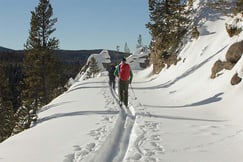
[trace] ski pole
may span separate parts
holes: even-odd
[[[134,95],[134,99],[137,100],[137,98],[135,94],[134,89],[132,87],[131,82],[130,85],[132,91]]]

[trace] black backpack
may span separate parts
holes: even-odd
[[[108,71],[109,73],[109,77],[115,78],[114,74],[115,68],[115,66],[113,65],[111,65]]]

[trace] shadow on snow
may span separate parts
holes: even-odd
[[[220,101],[221,99],[222,101],[222,97],[219,97],[225,93],[222,92],[220,93],[219,93],[213,96],[203,100],[193,103],[179,106],[167,106],[151,105],[146,105],[146,104],[142,106],[148,107],[155,108],[181,108],[195,106],[199,106],[208,104]]]
[[[67,117],[74,116],[89,115],[110,115],[117,114],[120,112],[118,111],[74,111],[76,112],[63,113],[59,113],[44,117],[39,119],[36,123],[37,124],[45,122],[49,120],[58,118]]]

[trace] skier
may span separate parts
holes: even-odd
[[[118,84],[118,93],[120,101],[120,106],[121,106],[123,102],[124,104],[128,109],[128,87],[129,83],[131,84],[133,76],[133,74],[131,70],[130,66],[127,62],[126,64],[126,58],[122,58],[121,62],[117,67],[115,70],[114,75],[118,77],[119,77]]]
[[[116,69],[115,64],[111,64],[108,70],[109,76],[109,83],[110,87],[114,89],[115,91],[115,77],[114,73],[115,69]]]

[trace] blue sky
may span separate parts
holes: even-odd
[[[58,17],[58,22],[55,24],[56,30],[53,34],[56,38],[60,40],[59,48],[62,49],[76,50],[87,49],[105,49],[116,50],[116,46],[120,45],[120,51],[123,51],[126,41],[132,53],[135,50],[139,34],[142,34],[143,45],[149,45],[151,38],[149,31],[144,25],[149,22],[148,0],[50,0],[52,5],[54,14],[53,17]],[[23,49],[23,46],[29,35],[31,13],[38,4],[40,0],[1,0],[0,11],[0,46],[15,49]]]

